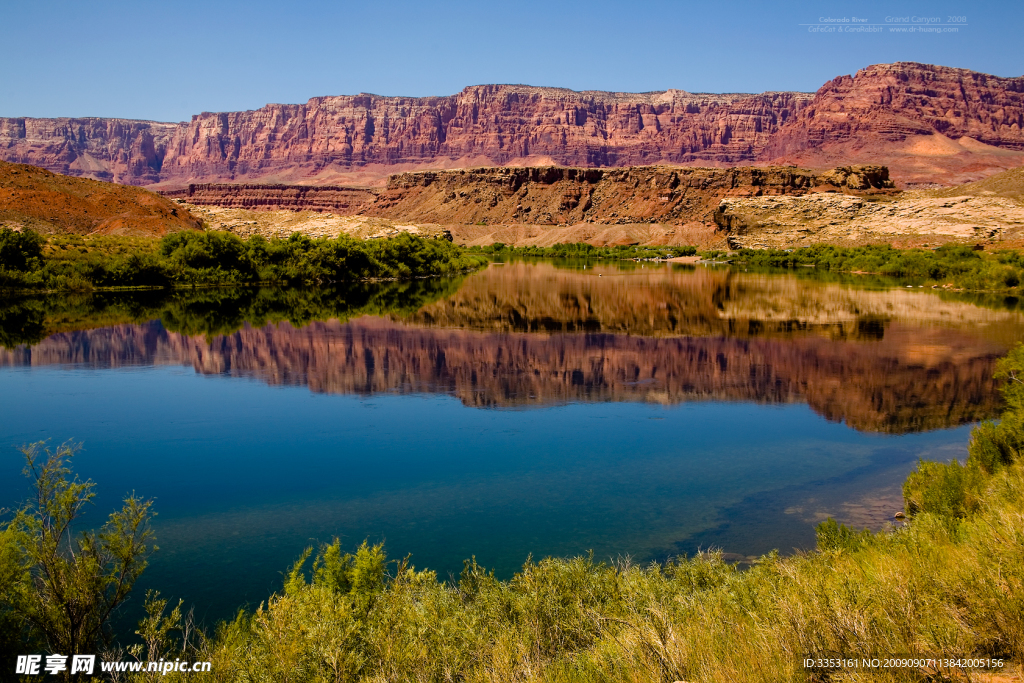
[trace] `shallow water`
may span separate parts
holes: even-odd
[[[472,555],[507,578],[526,558],[594,552],[596,557],[650,560],[717,546],[737,561],[772,550],[812,547],[814,524],[829,515],[858,526],[882,527],[901,506],[900,485],[917,460],[963,458],[971,424],[999,413],[991,375],[994,362],[1024,331],[1024,318],[1014,310],[979,307],[923,291],[868,289],[775,276],[686,268],[557,268],[545,263],[493,266],[458,283],[348,296],[354,304],[324,321],[305,303],[302,315],[274,323],[253,313],[296,299],[273,292],[246,299],[199,299],[20,304],[19,330],[40,329],[38,342],[0,351],[0,446],[11,447],[0,461],[0,507],[11,507],[27,493],[14,446],[43,439],[83,441],[75,469],[98,482],[100,495],[87,521],[99,521],[128,490],[155,499],[158,551],[141,583],[190,603],[208,620],[229,616],[239,605],[263,600],[304,547],[339,536],[351,548],[364,539],[385,540],[389,554],[448,575]],[[216,334],[193,334],[214,317]]]

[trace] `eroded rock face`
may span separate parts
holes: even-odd
[[[825,168],[852,163],[896,165],[896,179],[943,181],[942,172],[954,170],[958,182],[992,170],[1024,164],[1024,79],[997,77],[964,70],[910,63],[874,66],[829,82],[815,94],[782,92],[756,94],[694,94],[676,90],[640,94],[597,92],[505,85],[474,86],[452,96],[416,98],[363,95],[314,98],[300,105],[269,105],[254,111],[198,114],[189,122],[172,124],[114,119],[0,119],[0,158],[43,166],[54,171],[132,184],[162,183],[179,187],[194,181],[249,181],[327,184],[381,179],[390,172],[423,168],[556,164],[561,166],[612,167],[658,164],[725,166],[782,161]]]
[[[179,124],[119,119],[77,118],[38,119],[34,118],[0,118],[0,159],[37,166],[62,174],[135,185],[145,185],[159,182],[161,169],[168,143],[180,128]]]
[[[180,185],[196,179],[234,180],[273,177],[298,183],[304,177],[326,178],[352,168],[376,166],[378,178],[397,167],[490,165],[550,163],[569,166],[626,166],[656,163],[731,164],[750,163],[774,131],[812,97],[808,93],[694,94],[674,90],[645,94],[586,92],[524,86],[491,85],[471,87],[448,97],[407,98],[366,95],[315,98],[302,105],[268,105],[256,111],[198,114],[189,123],[173,124],[97,119],[0,119],[0,155],[76,175],[100,174],[106,179],[130,183],[176,182]]]
[[[868,133],[880,140],[898,142],[912,136],[938,133],[953,139],[969,137],[980,143],[1024,151],[1024,78],[1001,78],[964,69],[905,62],[870,66],[851,76],[838,77],[820,88],[809,105],[801,110],[796,117],[781,128],[764,150],[765,157],[776,158],[784,154],[836,143],[848,142],[856,133]]]
[[[337,186],[234,184],[205,184],[191,184],[180,190],[162,192],[164,196],[173,199],[182,199],[191,205],[258,210],[275,210],[334,211],[346,214],[357,214],[376,200],[377,193],[369,189]]]
[[[757,156],[762,161],[783,161],[821,167],[843,163],[883,163],[903,182],[954,184],[976,179],[984,169],[989,173],[1024,164],[1024,77],[1002,78],[962,69],[905,62],[870,66],[851,76],[840,76],[820,88],[808,106],[802,107],[795,117],[783,124]]]
[[[713,217],[730,248],[766,248],[789,249],[821,244],[852,246],[870,243],[897,244],[908,246],[937,246],[949,242],[988,243],[1019,241],[1024,233],[1024,204],[1004,197],[937,197],[912,192],[888,201],[866,201],[860,197],[843,194],[815,194],[798,197],[770,197],[723,199]]]
[[[343,213],[438,224],[501,224],[514,223],[548,225],[581,223],[624,224],[635,223],[709,221],[721,197],[801,194],[821,183],[815,173],[791,167],[715,169],[659,167],[634,167],[626,169],[570,168],[547,166],[411,172],[392,175],[383,189],[239,184],[191,184],[184,190],[167,192],[166,196],[183,199],[191,204],[233,208],[329,210]],[[874,176],[854,175],[859,181],[869,185]],[[829,179],[841,184],[848,175]]]

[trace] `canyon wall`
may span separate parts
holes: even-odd
[[[154,184],[161,180],[160,172],[170,140],[179,132],[180,124],[118,119],[86,118],[0,118],[0,160],[33,165],[61,174],[134,185]]]
[[[960,182],[1024,163],[1024,78],[1001,78],[965,70],[911,63],[874,66],[827,83],[816,93],[694,94],[678,90],[641,94],[575,91],[512,85],[474,85],[453,96],[416,98],[369,95],[318,97],[298,105],[269,105],[254,111],[200,114],[180,125],[116,119],[0,119],[0,158],[43,166],[54,171],[128,183],[181,187],[195,181],[252,181],[318,184],[372,183],[395,171],[478,166],[537,165],[612,167],[659,164],[721,166],[782,162],[826,167],[855,163],[887,163],[901,182]]]
[[[804,164],[817,167],[856,163],[863,164],[884,163],[902,182],[956,184],[1024,164],[1024,77],[1000,78],[964,69],[909,63],[871,65],[852,76],[841,76],[820,87],[812,100],[779,130],[757,155],[761,162]]]

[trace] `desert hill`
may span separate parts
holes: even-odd
[[[153,192],[141,188],[61,175],[33,166],[0,161],[0,226],[16,229],[28,228],[43,233],[163,235],[170,232],[200,228],[202,223],[185,208]]]
[[[98,118],[0,118],[0,159],[35,164],[57,172],[133,184],[180,188],[192,182],[248,182],[323,185],[380,185],[388,174],[413,170],[497,166],[541,166],[616,167],[658,165],[720,167],[779,163],[822,168],[855,164],[888,165],[897,184],[959,184],[1024,164],[1024,77],[1003,78],[961,69],[908,62],[876,65],[829,82],[815,93],[705,94],[673,90],[650,93],[585,92],[515,85],[476,85],[450,96],[416,98],[369,95],[318,97],[297,105],[271,104],[253,111],[198,114],[180,124]]]

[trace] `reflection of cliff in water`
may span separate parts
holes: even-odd
[[[592,265],[588,270],[561,269],[546,263],[515,262],[491,267],[466,279],[456,293],[428,304],[406,320],[420,325],[506,332],[602,332],[662,337],[669,336],[790,337],[810,333],[837,338],[880,338],[889,322],[971,329],[973,333],[1008,344],[1024,337],[1024,316],[1015,311],[982,308],[962,301],[946,300],[930,290],[886,289],[871,290],[798,278],[791,275],[750,274],[727,269],[650,267],[625,271],[609,264]]]
[[[865,340],[833,339],[819,335],[801,335],[791,338],[645,337],[599,333],[557,334],[496,333],[416,327],[371,317],[344,323],[319,321],[297,329],[286,323],[242,330],[210,340],[166,331],[158,322],[57,334],[32,347],[0,351],[0,366],[36,366],[72,363],[104,368],[143,364],[189,364],[201,373],[256,377],[271,384],[308,385],[312,391],[351,394],[434,392],[451,393],[468,405],[483,407],[539,406],[574,401],[637,401],[673,404],[687,401],[738,400],[771,403],[805,402],[829,420],[843,420],[856,429],[885,432],[905,432],[954,426],[995,416],[999,408],[991,377],[996,360],[1006,347],[945,326],[922,327],[895,322]]]

